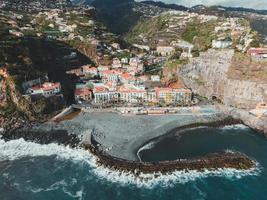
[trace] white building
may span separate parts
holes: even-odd
[[[26,94],[33,95],[43,95],[44,97],[48,97],[53,96],[61,92],[61,84],[59,83],[55,83],[45,82],[45,83],[31,87],[26,91]]]
[[[99,73],[100,77],[104,79],[109,82],[117,82],[119,80],[119,76],[117,71],[113,70],[106,70],[104,71],[100,71]]]
[[[159,82],[160,80],[160,76],[158,75],[153,75],[150,77],[151,81],[155,82]]]
[[[168,46],[158,46],[156,51],[159,55],[164,56],[168,56],[172,55],[175,51],[174,47]]]
[[[232,43],[232,41],[230,40],[213,40],[212,43],[212,48],[223,49],[231,47]]]
[[[94,95],[94,103],[99,104],[103,104],[108,103],[115,102],[119,100],[119,96],[118,92],[114,91],[109,91],[107,88],[103,87],[99,86],[101,87],[95,87],[93,91]]]

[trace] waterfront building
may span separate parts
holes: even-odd
[[[118,92],[114,91],[110,91],[105,87],[101,86],[97,86],[99,87],[95,87],[93,91],[94,95],[94,103],[99,104],[104,104],[108,103],[117,102],[119,100],[119,96]]]
[[[83,101],[88,101],[92,99],[92,94],[90,90],[88,88],[84,87],[85,88],[76,88],[75,91],[75,100],[76,102]]]
[[[169,87],[165,88],[161,88],[157,87],[156,89],[155,87],[156,95],[156,96],[159,102],[163,102],[167,104],[176,103],[187,103],[191,101],[192,97],[192,91],[189,89],[185,89],[181,88],[177,89],[173,89]]]
[[[136,88],[121,88],[119,91],[120,96],[120,100],[124,102],[131,103],[141,103],[145,101],[146,95],[146,91],[142,89]]]

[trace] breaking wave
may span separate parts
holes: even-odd
[[[178,171],[167,174],[156,173],[152,174],[141,174],[137,177],[133,174],[129,172],[123,172],[109,169],[105,167],[98,164],[96,157],[87,151],[82,149],[74,149],[67,147],[55,144],[42,145],[26,141],[22,139],[5,142],[5,141],[0,139],[0,161],[9,160],[15,160],[27,157],[52,156],[56,156],[57,159],[62,160],[70,160],[73,162],[81,163],[85,163],[89,165],[91,171],[101,179],[116,183],[119,183],[123,185],[133,185],[139,187],[146,187],[150,188],[160,184],[160,185],[164,186],[169,187],[173,186],[178,183],[183,184],[197,179],[204,178],[212,176],[221,177],[225,177],[231,179],[239,179],[245,176],[255,176],[260,175],[261,169],[258,163],[255,168],[250,170],[222,169],[220,169],[213,171],[205,170],[202,172],[195,170],[190,170]]]
[[[226,130],[242,130],[249,129],[249,127],[243,124],[237,124],[233,125],[228,125],[224,126],[221,128],[219,129]]]

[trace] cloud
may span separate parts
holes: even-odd
[[[201,4],[209,6],[214,5],[219,5],[235,7],[242,7],[260,9],[267,9],[267,0],[161,0],[162,2],[169,3],[174,3],[182,5],[191,6],[189,7],[196,5]],[[137,0],[139,1],[141,0]]]

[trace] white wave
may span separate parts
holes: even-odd
[[[227,125],[220,128],[220,129],[227,130],[240,130],[249,129],[249,127],[243,124],[236,124],[234,125]]]
[[[223,169],[219,169],[214,171],[205,170],[202,172],[195,170],[186,171],[188,170],[178,171],[167,174],[156,173],[152,174],[145,174],[141,173],[137,178],[134,174],[127,172],[123,172],[112,170],[103,166],[99,166],[97,162],[97,158],[88,152],[82,149],[72,149],[69,147],[62,146],[55,144],[42,145],[30,142],[27,142],[22,139],[5,142],[0,139],[0,160],[14,160],[26,157],[51,156],[55,155],[57,159],[62,160],[69,160],[80,163],[80,162],[88,164],[91,169],[89,170],[96,175],[102,180],[106,180],[112,182],[119,183],[123,185],[134,185],[138,187],[153,187],[159,184],[163,186],[170,187],[178,183],[183,184],[201,178],[212,176],[231,178],[235,178],[239,179],[245,176],[255,176],[260,174],[261,170],[258,164],[257,164],[256,168],[249,170]],[[46,190],[53,190],[59,186],[64,186],[65,182],[56,183]],[[73,196],[79,197],[82,193],[78,193]],[[38,189],[34,192],[40,192]]]
[[[156,143],[156,141],[152,141],[143,146],[138,150],[137,155],[140,161],[142,161],[140,156],[140,152],[145,151],[143,150],[148,150],[154,148],[154,147]]]

